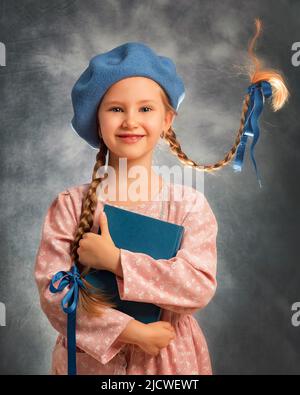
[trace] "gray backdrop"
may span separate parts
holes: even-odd
[[[128,41],[143,41],[160,53],[174,60],[186,86],[186,96],[174,125],[183,149],[190,157],[202,164],[214,163],[223,158],[232,145],[239,125],[243,97],[249,82],[247,76],[239,71],[239,66],[245,64],[247,44],[254,30],[254,17],[260,17],[264,24],[264,32],[257,45],[257,53],[269,66],[281,70],[286,77],[292,95],[288,106],[274,114],[267,103],[260,122],[261,138],[256,148],[256,158],[263,181],[263,189],[259,189],[247,147],[244,172],[235,174],[230,165],[213,175],[205,174],[205,194],[218,220],[218,287],[216,295],[207,307],[195,315],[207,339],[215,374],[297,374],[300,370],[300,327],[291,325],[292,304],[300,300],[299,245],[299,153],[299,89],[300,68],[292,64],[292,43],[300,41],[299,26],[300,5],[298,1],[247,1],[177,0],[143,1],[127,0],[43,1],[31,0],[23,1],[1,0],[0,5],[0,41],[6,45],[6,66],[0,67],[1,105],[1,250],[0,301],[6,305],[6,326],[0,326],[0,373],[5,374],[47,374],[50,368],[51,354],[57,334],[41,310],[33,275],[33,267],[40,237],[41,227],[47,208],[58,193],[69,187],[90,181],[96,153],[71,130],[69,124],[72,114],[70,90],[92,56]],[[160,164],[179,164],[178,160],[165,147],[155,159]]]

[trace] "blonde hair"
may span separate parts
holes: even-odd
[[[93,218],[97,205],[97,201],[96,190],[102,179],[96,175],[98,170],[105,165],[105,160],[108,149],[100,135],[101,142],[99,151],[96,157],[96,163],[93,170],[92,179],[82,204],[82,210],[77,231],[71,246],[71,253],[73,260],[78,262],[78,266],[83,282],[88,290],[80,289],[79,300],[79,306],[85,309],[88,313],[101,315],[103,307],[116,307],[103,292],[89,284],[84,278],[91,269],[87,267],[83,267],[78,260],[77,250],[79,247],[79,242],[85,232],[90,232],[93,225]],[[248,73],[251,84],[263,81],[267,81],[271,84],[272,90],[272,107],[273,111],[278,111],[285,104],[289,97],[289,92],[283,77],[279,72],[273,69],[263,67],[261,62],[254,53],[254,47],[262,29],[262,23],[259,19],[255,19],[255,23],[256,31],[248,46],[248,54],[252,64],[248,69]],[[163,132],[163,138],[169,146],[172,153],[184,164],[208,172],[212,172],[220,169],[226,165],[233,159],[242,136],[247,112],[250,100],[249,94],[246,94],[242,106],[242,111],[239,128],[233,145],[224,158],[214,164],[206,165],[200,165],[188,157],[183,151],[172,126],[168,130]],[[166,111],[170,111],[177,115],[176,110],[171,106],[169,98],[165,91],[161,88],[161,95]]]

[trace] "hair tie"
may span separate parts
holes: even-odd
[[[248,87],[247,92],[250,96],[250,101],[247,112],[246,119],[241,140],[236,153],[236,156],[233,162],[233,168],[235,172],[242,170],[244,155],[245,150],[248,136],[253,138],[251,149],[251,157],[255,168],[257,179],[259,183],[260,187],[262,187],[261,179],[260,179],[254,157],[254,148],[259,138],[259,127],[258,120],[261,113],[264,105],[265,99],[272,95],[272,89],[271,84],[267,81],[262,81],[252,84]]]
[[[74,264],[69,272],[64,271],[60,271],[55,274],[52,278],[49,286],[50,292],[54,293],[61,292],[68,285],[71,287],[64,297],[61,302],[62,308],[64,312],[68,314],[67,333],[68,355],[68,375],[76,375],[76,312],[78,301],[79,291],[79,287],[87,289],[86,288],[82,281],[76,264]],[[57,288],[55,288],[54,283],[61,279],[61,280]],[[64,307],[66,303],[68,303],[68,307]]]

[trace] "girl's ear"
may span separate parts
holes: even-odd
[[[165,117],[165,121],[164,130],[168,131],[170,127],[173,123],[174,119],[176,115],[173,111],[167,111]]]

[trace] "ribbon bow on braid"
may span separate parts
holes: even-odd
[[[258,120],[261,113],[264,105],[265,99],[272,95],[272,89],[271,84],[267,81],[260,81],[249,86],[247,91],[250,96],[250,101],[249,106],[247,112],[246,119],[241,140],[236,153],[236,156],[233,162],[233,167],[235,172],[242,170],[244,155],[245,150],[248,136],[253,137],[251,148],[251,157],[255,168],[256,174],[260,187],[262,187],[262,185],[258,172],[256,164],[254,157],[254,148],[259,138],[259,129]]]
[[[86,288],[81,279],[77,267],[74,263],[70,271],[59,271],[52,277],[49,288],[52,293],[61,292],[68,285],[71,287],[62,300],[61,303],[63,311],[68,314],[67,336],[68,352],[68,375],[76,375],[76,310],[78,302],[79,292],[79,287],[87,289]],[[55,288],[54,283],[61,279],[61,280],[57,288]],[[68,307],[64,307],[66,303],[68,303]]]

